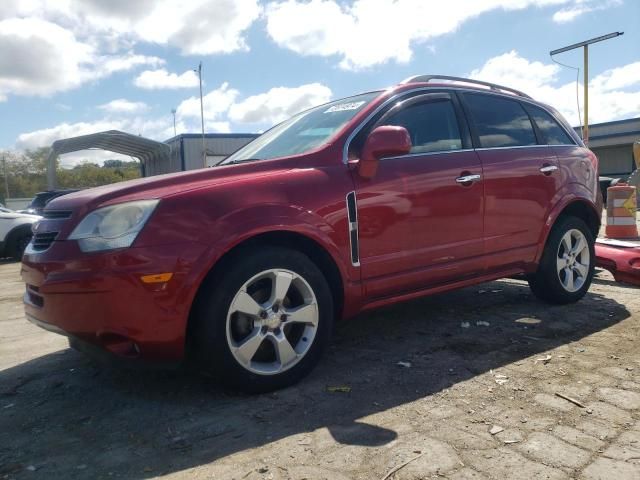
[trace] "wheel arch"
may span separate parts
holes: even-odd
[[[301,252],[308,256],[319,268],[327,280],[334,302],[334,315],[339,319],[342,315],[344,305],[345,289],[344,284],[345,280],[335,259],[320,243],[306,235],[298,232],[287,230],[274,230],[256,234],[239,242],[218,258],[199,284],[189,312],[187,328],[187,339],[189,335],[190,327],[193,323],[192,318],[197,309],[198,301],[210,282],[215,281],[225,269],[229,267],[237,257],[247,251],[268,246],[276,246],[290,248]]]
[[[14,242],[23,234],[32,235],[32,224],[30,223],[15,226],[10,230],[6,236],[4,244],[5,252],[3,253],[13,255]]]
[[[586,223],[594,238],[597,238],[601,224],[601,217],[597,212],[597,208],[590,202],[582,198],[573,198],[567,200],[554,209],[548,218],[545,227],[542,240],[539,244],[538,251],[536,257],[536,263],[539,262],[551,231],[560,218],[568,216],[574,216],[581,219]]]

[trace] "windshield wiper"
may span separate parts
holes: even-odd
[[[235,160],[227,162],[223,160],[215,165],[217,166],[234,165],[247,162],[252,162],[262,160],[261,158],[248,158],[250,159]]]

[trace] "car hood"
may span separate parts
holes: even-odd
[[[284,159],[277,161],[261,161],[202,169],[161,175],[132,180],[79,191],[56,198],[47,204],[45,211],[56,210],[71,210],[77,213],[81,214],[101,206],[129,201],[147,199],[160,199],[196,189],[213,187],[231,182],[240,181],[246,178],[267,177],[292,167],[292,162]]]

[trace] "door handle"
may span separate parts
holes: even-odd
[[[550,165],[546,164],[539,169],[543,174],[548,175],[557,170],[558,170],[558,167],[554,165]]]
[[[469,175],[464,175],[456,178],[456,182],[460,184],[468,184],[477,181],[481,179],[481,175],[479,174],[467,174]]]

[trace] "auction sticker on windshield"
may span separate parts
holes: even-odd
[[[324,113],[340,112],[341,111],[355,110],[362,106],[366,101],[360,101],[358,102],[352,102],[335,105],[326,110]]]

